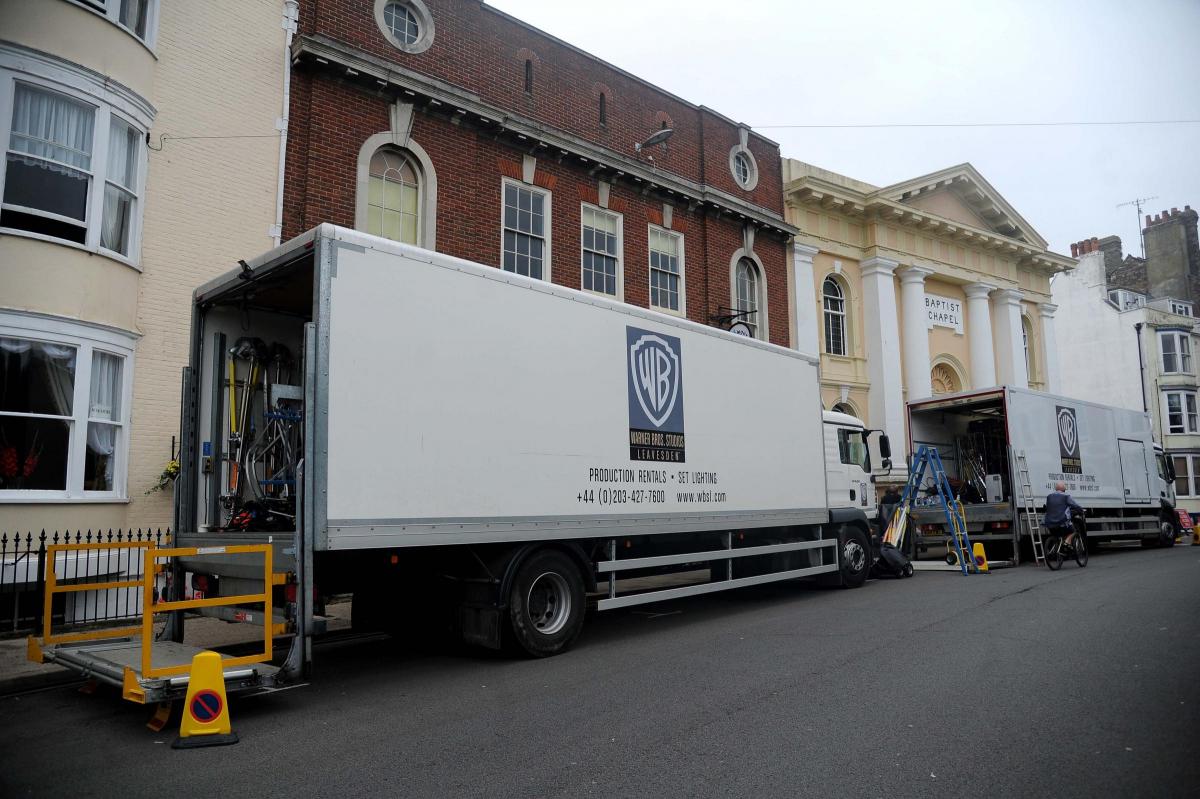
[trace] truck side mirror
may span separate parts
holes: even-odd
[[[890,440],[886,434],[881,434],[879,441],[879,449],[881,457],[886,461],[890,459],[891,453]]]
[[[1173,459],[1169,458],[1164,458],[1164,462],[1167,480],[1172,482],[1176,479],[1176,475],[1173,463]]]

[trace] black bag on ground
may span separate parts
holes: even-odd
[[[873,576],[880,577],[885,576],[902,578],[912,576],[914,570],[908,558],[893,545],[889,543],[882,543],[880,550],[879,557],[873,567]]]

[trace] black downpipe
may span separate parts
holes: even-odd
[[[1139,377],[1141,388],[1141,392],[1143,403],[1143,412],[1148,412],[1148,405],[1146,396],[1145,377],[1145,369],[1143,357],[1142,346],[1141,331],[1144,324],[1139,322],[1134,324],[1137,340],[1137,345],[1139,364]]]

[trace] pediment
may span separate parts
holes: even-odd
[[[1047,243],[971,164],[963,164],[886,187],[877,192],[880,197],[911,206],[916,209],[1043,248],[1047,247]]]

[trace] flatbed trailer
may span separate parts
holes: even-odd
[[[809,576],[847,587],[862,586],[873,561],[868,432],[857,419],[821,412],[817,357],[689,321],[335,226],[323,225],[195,290],[190,362],[183,375],[180,474],[176,482],[175,550],[146,551],[143,635],[109,644],[48,633],[32,645],[38,656],[122,684],[127,699],[150,702],[179,695],[187,681],[184,614],[263,625],[263,651],[229,661],[229,686],[268,691],[306,678],[325,596],[353,593],[354,628],[398,631],[431,618],[473,644],[543,657],[565,650],[578,634],[588,605],[600,611]],[[297,355],[287,369],[264,345]],[[152,581],[169,574],[163,598],[152,598]]]

